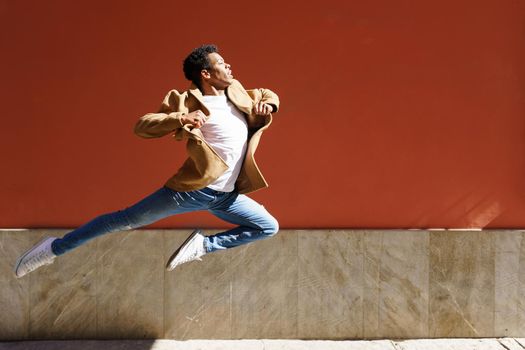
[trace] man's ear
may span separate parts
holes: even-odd
[[[210,78],[211,76],[209,71],[205,69],[202,69],[200,75],[201,73],[201,78],[204,80],[206,80]]]

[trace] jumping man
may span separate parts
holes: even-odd
[[[268,187],[254,159],[254,154],[263,131],[271,124],[272,116],[279,108],[279,96],[267,89],[245,90],[241,84],[233,78],[231,67],[219,54],[216,45],[205,45],[193,50],[184,60],[183,69],[186,78],[192,82],[188,90],[181,92],[174,90],[169,91],[157,113],[149,113],[140,118],[135,127],[135,133],[144,138],[156,138],[171,134],[178,140],[186,140],[188,157],[179,170],[160,189],[128,208],[100,216],[60,238],[50,237],[44,239],[19,257],[13,270],[18,278],[42,266],[53,263],[55,258],[98,236],[111,232],[133,229],[147,225],[172,215],[200,210],[207,210],[216,216],[237,226],[232,229],[209,236],[203,236],[199,230],[195,230],[168,260],[166,268],[170,271],[179,265],[192,260],[200,260],[205,254],[238,246],[275,235],[278,231],[278,223],[264,207],[244,194]]]

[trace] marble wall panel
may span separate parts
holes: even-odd
[[[30,287],[30,315],[29,334],[31,339],[56,339],[89,338],[96,336],[96,300],[97,292],[96,269],[96,244],[91,242],[57,258],[52,265],[42,267],[23,278],[29,278]],[[37,243],[42,238],[48,236],[62,237],[67,231],[62,230],[44,231],[40,232],[39,238],[30,245]]]
[[[165,319],[165,338],[185,340],[186,339],[232,339],[232,291],[233,287],[232,280],[232,273],[239,267],[231,265],[232,257],[239,252],[237,248],[221,252],[217,252],[204,256],[201,261],[195,261],[184,264],[169,272],[165,271],[165,299],[164,303]],[[184,241],[191,232],[187,230],[178,230],[176,231],[166,231],[164,235],[165,242],[164,257],[165,262]],[[203,231],[207,235],[211,235],[217,231]]]
[[[513,231],[496,231],[491,233],[494,237],[495,255],[495,336],[518,336],[522,334],[525,324],[525,318],[524,314],[525,302],[523,290],[525,280],[525,276],[522,271],[525,263],[525,246],[523,238],[523,232]]]
[[[112,233],[96,239],[97,249],[96,260],[97,300],[96,308],[97,318],[97,338],[103,339],[108,338],[163,338],[163,331],[164,311],[163,307],[164,289],[164,245],[163,234],[157,230],[138,230],[127,232]]]
[[[430,235],[430,292],[429,315],[430,337],[492,337],[494,333],[494,307],[495,283],[494,276],[495,266],[494,262],[495,258],[493,243],[493,236],[490,232],[432,231]]]
[[[323,339],[356,338],[363,337],[363,255],[362,250],[363,236],[362,232],[339,230],[335,231],[301,231],[298,238],[299,269],[298,294],[298,337],[302,339]]]
[[[379,261],[379,282],[372,285],[372,293],[377,293],[377,284],[379,284],[379,328],[374,337],[387,338],[422,338],[428,336],[428,313],[429,291],[428,279],[429,269],[429,235],[427,231],[390,231],[382,232],[380,237],[373,233],[374,240],[379,239],[379,256],[373,259],[375,267],[375,261]],[[372,252],[367,252],[367,256],[373,254]],[[375,307],[369,311],[376,312]],[[378,249],[374,249],[376,254]]]
[[[382,245],[383,233],[378,231],[366,231],[363,235],[363,324],[363,337],[368,339],[373,338],[377,338],[380,333],[380,314],[381,282],[381,271],[383,244]]]
[[[232,339],[269,338],[297,338],[298,270],[297,259],[298,255],[297,236],[297,231],[283,231],[274,237],[232,250],[232,258],[231,262],[232,272]]]
[[[519,284],[518,291],[518,300],[516,308],[519,316],[518,319],[518,324],[513,331],[513,335],[517,337],[525,337],[525,239],[525,232],[522,231],[522,239],[520,243],[520,253],[518,273]]]
[[[29,315],[30,311],[29,296],[29,276],[25,276],[25,278],[17,279],[13,272],[13,267],[18,257],[25,251],[31,247],[33,243],[39,239],[40,233],[35,231],[19,230],[0,230],[0,334],[0,340],[28,339],[29,335]]]
[[[192,230],[141,230],[111,234],[97,239],[57,259],[53,265],[44,267],[21,279],[15,279],[11,269],[18,255],[46,236],[65,234],[64,230],[6,231],[0,232],[0,340],[19,339],[112,338],[225,339],[254,338],[323,339],[378,338],[523,336],[525,293],[525,246],[522,231],[415,231],[283,230],[273,238],[246,246],[204,256],[203,261],[183,265],[171,272],[164,271],[166,260]]]

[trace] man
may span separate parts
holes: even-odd
[[[140,118],[135,127],[135,134],[145,138],[155,138],[171,134],[178,140],[187,140],[188,158],[176,174],[171,177],[162,188],[132,206],[120,211],[102,215],[60,238],[52,237],[46,238],[19,257],[14,268],[15,276],[20,277],[44,265],[53,263],[54,259],[91,239],[106,233],[137,228],[154,222],[171,215],[199,210],[207,210],[223,220],[238,225],[234,228],[208,237],[202,235],[200,230],[195,230],[168,260],[166,268],[170,270],[183,263],[200,259],[205,254],[238,246],[275,235],[278,230],[278,223],[262,206],[243,194],[268,187],[254,160],[254,154],[263,131],[271,124],[272,114],[279,108],[279,100],[276,94],[266,89],[245,90],[233,77],[230,65],[225,62],[214,45],[205,45],[193,50],[183,63],[184,76],[193,82],[188,91],[180,92],[171,90],[163,101],[158,113],[149,113]]]

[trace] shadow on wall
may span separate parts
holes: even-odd
[[[482,189],[466,189],[454,194],[450,194],[450,198],[446,201],[442,203],[437,204],[434,213],[422,212],[415,214],[416,219],[411,224],[410,228],[425,227],[439,227],[441,220],[452,223],[451,229],[485,229],[489,227],[503,215],[512,204],[500,197],[497,193],[493,193]],[[432,225],[428,226],[429,222]]]
[[[148,350],[156,348],[160,350],[155,344],[157,340],[91,340],[87,341],[81,340],[65,340],[61,341],[33,341],[9,343],[5,348],[12,350],[97,350],[101,349],[108,350]],[[0,344],[0,349],[4,349],[4,345]]]

